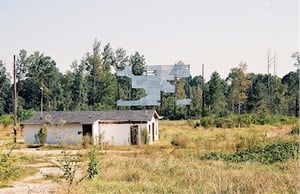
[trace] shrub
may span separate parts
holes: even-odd
[[[79,166],[78,167],[79,159],[79,154],[73,157],[68,154],[64,147],[63,147],[61,152],[63,156],[61,157],[63,158],[58,160],[58,164],[55,165],[63,172],[63,176],[65,179],[69,184],[70,187],[73,183],[75,176],[75,175],[77,171]]]
[[[266,146],[263,151],[262,154],[260,161],[263,163],[269,164],[280,161],[281,162],[286,160],[290,158],[298,158],[299,148],[299,143],[295,141],[289,141],[291,142],[284,141],[280,141],[275,144],[271,144]]]
[[[227,154],[219,152],[212,152],[201,157],[199,158],[201,159],[218,160],[222,159],[226,161],[235,162],[257,161],[262,163],[265,164],[271,164],[277,162],[282,162],[291,158],[295,158],[298,159],[299,147],[299,143],[295,141],[279,141],[272,144],[269,144],[265,146],[260,146],[256,145],[250,147],[245,150],[239,151],[233,154]]]
[[[285,124],[292,124],[300,122],[299,121],[297,117],[286,116],[282,116],[281,118],[280,116],[280,123]]]
[[[220,160],[226,158],[226,154],[225,154],[221,152],[210,152],[212,153],[207,153],[202,156],[200,156],[200,159],[205,160],[203,159],[212,160]]]
[[[216,118],[215,121],[215,127],[220,128],[230,128],[234,127],[234,123],[232,119],[227,117],[228,118],[224,117],[226,118]]]
[[[220,117],[210,116],[201,118],[200,123],[200,125],[206,128],[213,127],[222,128],[243,127],[248,127],[252,124],[264,125],[269,124],[269,125],[276,124],[293,124],[297,123],[297,118],[295,117],[280,116],[276,115],[272,115],[265,113],[257,115],[258,114],[251,114],[233,115],[229,115],[224,117]]]
[[[271,115],[266,113],[262,113],[264,114],[260,114],[258,119],[258,123],[261,125],[271,124],[273,123],[273,119]]]
[[[178,146],[183,148],[187,148],[188,144],[190,143],[190,139],[187,138],[189,137],[182,135],[178,135],[178,133],[175,137],[174,135],[171,141],[171,144],[174,146]]]
[[[46,125],[43,125],[41,129],[39,131],[37,137],[38,135],[39,142],[41,145],[45,145],[48,133],[48,130]]]
[[[201,118],[200,123],[202,124],[200,125],[206,128],[213,127],[215,126],[214,119],[212,116],[208,116],[210,117],[205,117]]]
[[[194,125],[194,128],[198,128],[201,124],[200,122],[196,121]]]
[[[5,154],[1,154],[0,157],[0,180],[5,179],[7,180],[17,178],[18,176],[18,169],[14,164],[14,163],[13,159],[9,156]]]
[[[27,109],[20,109],[18,112],[18,119],[21,121],[31,118],[35,113],[35,110],[33,109],[25,110]]]
[[[89,147],[92,143],[92,138],[88,135],[84,135],[83,138],[82,145],[84,149],[90,148]]]
[[[13,124],[13,116],[12,115],[4,114],[5,115],[1,115],[0,118],[0,124],[4,125],[4,127],[7,127],[8,125]]]
[[[149,142],[148,131],[145,127],[143,130],[142,128],[141,135],[141,140],[143,144],[148,144]]]
[[[249,127],[252,123],[253,125],[253,122],[252,115],[248,114],[243,114],[239,116],[239,121],[238,123],[239,127]]]
[[[293,127],[290,133],[292,135],[299,135],[299,130],[300,126],[295,126],[297,127]]]
[[[92,179],[96,177],[97,174],[98,176],[98,161],[96,155],[95,149],[93,147],[89,152],[88,154],[89,156],[88,171],[87,169],[89,179]]]
[[[14,148],[11,148],[10,152],[7,154],[1,154],[0,152],[0,180],[4,180],[2,179],[9,180],[14,179],[18,177],[19,175],[19,168],[15,166],[15,162],[13,158],[12,158],[10,154],[11,152]]]
[[[236,142],[237,142],[235,146],[237,152],[238,151],[244,150],[251,147],[255,145],[259,145],[263,143],[263,140],[262,140],[255,135],[251,134],[253,135],[243,135],[237,136]]]

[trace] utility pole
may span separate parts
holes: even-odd
[[[40,118],[42,121],[43,117],[43,87],[40,87],[41,93],[41,113]]]
[[[190,77],[188,77],[187,80],[187,98],[190,99]],[[187,112],[187,116],[189,119],[190,115],[190,104],[188,104],[187,106],[186,104]]]
[[[164,94],[163,93],[165,92],[161,91],[160,92],[160,114],[162,114],[163,104],[163,96]]]
[[[117,87],[117,100],[120,100],[120,85],[119,76],[117,75],[117,71],[116,73]],[[117,105],[117,110],[121,109],[119,108],[121,107]]]
[[[177,74],[174,78],[174,85],[175,85],[174,89],[175,87],[174,92],[174,114],[176,114],[176,108],[177,110],[176,106],[177,94]]]
[[[13,129],[14,137],[14,143],[18,142],[17,141],[17,97],[16,76],[16,57],[14,54],[13,59],[13,74],[14,90],[14,96],[13,94],[14,102],[14,125]]]

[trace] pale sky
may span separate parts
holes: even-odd
[[[213,71],[217,71],[222,78],[226,78],[231,68],[236,67],[242,61],[248,64],[247,72],[262,73],[267,73],[267,50],[270,49],[277,57],[276,74],[282,77],[290,71],[295,71],[291,54],[299,50],[299,10],[300,6],[298,0],[147,0],[47,0],[0,0],[0,59],[4,61],[10,74],[12,74],[13,55],[19,53],[20,49],[25,49],[30,54],[34,51],[38,50],[49,56],[57,62],[57,67],[63,72],[70,68],[71,63],[75,60],[80,60],[85,53],[92,50],[92,46],[95,39],[102,40],[102,48],[107,43],[111,43],[114,50],[120,47],[126,48],[128,56],[137,51],[145,56],[147,65],[170,65],[179,60],[191,65],[191,72],[193,76],[201,74],[201,65],[205,64],[205,77],[207,81]]]

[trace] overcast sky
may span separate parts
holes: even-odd
[[[147,0],[51,0],[0,0],[0,59],[4,61],[11,75],[13,55],[19,53],[20,49],[24,49],[31,53],[38,50],[51,57],[56,61],[59,69],[63,72],[70,68],[71,63],[75,60],[80,60],[85,53],[92,50],[92,46],[95,39],[101,40],[103,45],[110,42],[114,50],[120,47],[124,47],[129,55],[137,51],[145,56],[147,65],[170,65],[179,60],[191,65],[191,72],[193,76],[201,74],[201,64],[205,64],[205,80],[209,79],[212,72],[217,71],[225,79],[231,68],[237,67],[240,62],[246,62],[248,66],[248,72],[261,73],[267,73],[267,50],[270,49],[277,57],[276,75],[282,76],[295,69],[290,55],[299,49],[299,10],[300,6],[298,0]]]

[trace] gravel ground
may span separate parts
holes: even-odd
[[[60,156],[61,152],[60,150],[46,150],[26,149],[15,149],[12,154],[17,155],[20,153],[28,155],[46,156],[47,160],[50,162],[44,162],[27,165],[28,166],[34,167],[39,169],[35,175],[27,177],[20,181],[13,182],[11,187],[4,188],[0,188],[0,194],[51,194],[58,193],[59,183],[55,182],[55,180],[50,180],[46,178],[46,175],[62,175],[62,171],[53,165],[56,156]],[[73,150],[67,153],[76,154],[78,151]],[[54,157],[47,157],[52,154]]]

